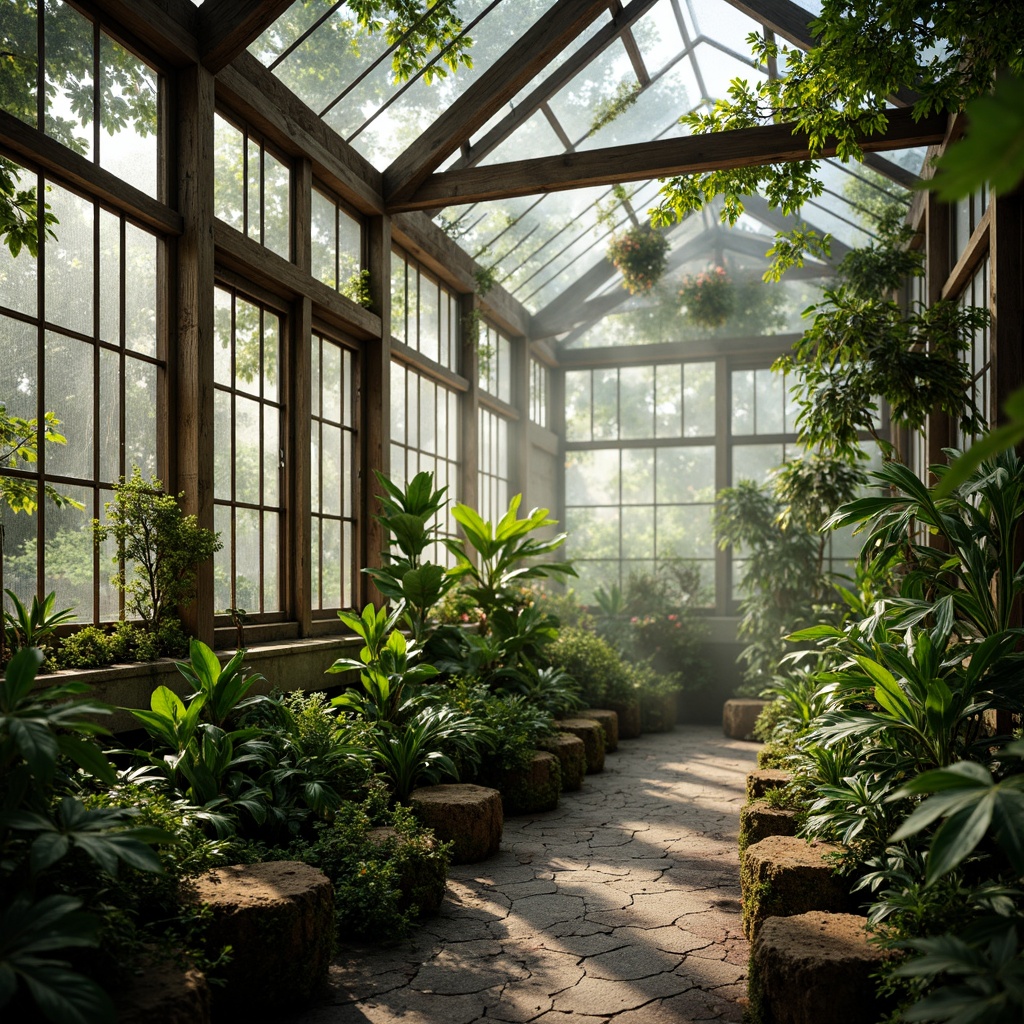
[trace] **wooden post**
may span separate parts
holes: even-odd
[[[183,232],[177,243],[178,289],[178,334],[175,348],[171,422],[176,425],[176,474],[173,480],[173,492],[184,492],[183,511],[196,516],[200,526],[212,530],[214,523],[214,445],[213,441],[214,403],[214,240],[213,236],[214,122],[214,76],[197,64],[178,73],[178,123],[180,127],[177,182],[179,207],[183,220]],[[183,610],[184,625],[187,631],[212,647],[214,640],[213,559],[199,566],[196,600]]]
[[[510,495],[518,492],[524,495],[523,505],[528,509],[538,504],[529,493],[531,444],[530,438],[531,374],[531,364],[528,339],[522,337],[512,338],[511,363],[512,378],[511,385],[511,401],[520,414],[518,422],[510,425],[509,438],[510,449],[509,456]]]
[[[938,199],[934,192],[929,192],[926,199],[925,212],[925,242],[926,262],[925,301],[929,307],[940,300],[951,267],[950,248],[950,207]],[[926,449],[928,465],[943,463],[947,460],[942,450],[952,443],[952,423],[947,413],[936,410],[928,416]],[[929,479],[928,466],[922,468],[922,477],[927,484]]]
[[[288,399],[289,414],[286,418],[288,479],[286,520],[290,527],[287,548],[289,555],[290,612],[297,623],[301,637],[310,635],[312,618],[311,601],[311,359],[312,305],[310,296],[301,296],[294,301],[291,322],[290,384]],[[311,273],[312,167],[309,160],[302,160],[295,167],[294,179],[292,247],[296,266],[307,273]]]
[[[381,318],[381,337],[365,344],[361,349],[360,382],[362,436],[358,518],[358,529],[360,536],[360,563],[365,566],[380,566],[382,553],[388,542],[383,528],[373,517],[377,507],[375,497],[379,491],[374,471],[390,476],[391,349],[391,221],[387,215],[369,218],[367,225],[367,250],[372,308]],[[371,601],[378,605],[384,600],[368,576],[362,574],[362,586],[355,589],[362,592],[362,604]]]

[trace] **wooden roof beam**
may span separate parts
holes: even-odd
[[[199,39],[202,63],[210,71],[215,74],[225,67],[282,14],[291,4],[291,0],[205,0],[199,10]]]
[[[474,166],[492,152],[546,102],[654,6],[657,0],[632,0],[610,23],[604,26],[570,58],[562,64],[530,93],[508,114],[474,145],[470,147],[465,155],[451,165],[451,170]]]
[[[910,190],[919,188],[922,180],[920,176],[887,159],[878,153],[867,153],[864,160],[864,164],[890,180]]]
[[[607,9],[607,0],[559,0],[516,42],[505,51],[498,61],[432,123],[384,172],[385,195],[396,202],[408,198],[448,156],[454,152],[525,86],[574,39]]]
[[[385,189],[389,212],[435,208],[440,206],[505,199],[513,197],[727,169],[811,159],[807,137],[791,124],[771,125],[571,153],[433,174],[409,198],[403,199]],[[865,153],[935,144],[944,137],[948,117],[935,114],[915,122],[910,110],[898,109],[889,112],[887,131],[859,140]],[[828,144],[816,157],[835,156],[835,144]]]

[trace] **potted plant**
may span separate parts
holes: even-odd
[[[658,282],[666,269],[669,244],[663,235],[647,226],[636,226],[611,236],[606,253],[607,257],[622,275],[624,287],[632,294],[648,294]]]
[[[732,314],[735,303],[734,285],[723,266],[714,266],[692,277],[688,276],[682,280],[678,294],[680,306],[692,323],[702,328],[713,329],[722,326]]]

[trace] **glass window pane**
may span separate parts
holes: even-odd
[[[657,365],[656,372],[656,436],[660,438],[672,438],[682,436],[682,400],[681,367],[675,364]]]
[[[591,441],[591,371],[565,371],[566,441]]]
[[[731,375],[731,397],[732,401],[731,432],[733,436],[748,435],[755,433],[754,412],[754,371],[733,371]]]
[[[654,436],[653,410],[654,404],[654,376],[653,367],[622,367],[619,372],[620,422],[620,437],[624,439],[646,439]]]
[[[762,444],[760,445],[737,445],[732,448],[732,476],[734,484],[742,480],[747,480],[762,483],[767,481],[769,471],[783,463],[784,452],[782,444]]]
[[[714,448],[710,446],[658,449],[656,455],[657,482],[656,487],[657,503],[662,504],[704,502],[713,500],[715,488],[714,461]]]
[[[601,505],[618,504],[619,488],[619,452],[616,448],[603,450],[566,452],[566,505]]]
[[[688,363],[683,367],[684,383],[684,411],[685,437],[711,437],[715,435],[715,396],[716,382],[715,363]]]

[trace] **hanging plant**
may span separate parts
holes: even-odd
[[[708,329],[714,329],[724,324],[733,312],[735,304],[735,288],[724,267],[715,266],[692,277],[688,276],[683,279],[680,286],[678,296],[681,308],[693,324]]]
[[[645,227],[632,227],[625,231],[611,236],[606,255],[622,275],[624,287],[632,294],[648,294],[658,282],[666,269],[669,244],[661,233]]]

